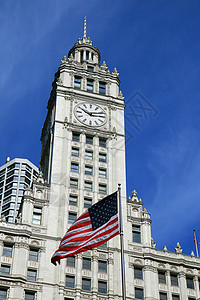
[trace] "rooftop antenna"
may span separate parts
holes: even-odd
[[[86,38],[86,26],[88,25],[86,23],[87,19],[86,21],[86,17],[85,15],[84,22],[84,33],[83,37]]]

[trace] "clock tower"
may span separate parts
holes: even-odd
[[[126,193],[125,152],[124,113],[125,104],[123,96],[119,89],[120,82],[116,68],[111,74],[104,60],[100,66],[100,53],[98,48],[93,46],[90,38],[86,36],[86,18],[84,24],[84,34],[72,48],[68,54],[68,60],[65,55],[59,68],[55,75],[53,86],[48,104],[48,111],[41,135],[42,149],[40,165],[45,179],[51,186],[51,205],[53,210],[54,220],[59,219],[58,226],[53,228],[54,234],[62,235],[66,229],[66,223],[69,217],[68,212],[70,212],[71,205],[74,201],[73,213],[81,214],[83,210],[91,204],[93,204],[105,196],[115,191],[118,187],[118,183],[121,183],[122,189],[122,196],[125,203]],[[73,194],[73,201],[69,199]],[[55,214],[57,210],[57,217]]]
[[[85,17],[83,35],[68,53],[68,58],[64,56],[56,73],[47,107],[48,111],[41,135],[42,149],[40,165],[45,179],[51,186],[49,199],[47,235],[52,237],[51,241],[47,241],[48,259],[58,247],[60,239],[80,214],[90,206],[118,189],[118,182],[122,188],[122,208],[124,216],[126,216],[126,182],[125,161],[124,98],[119,89],[120,82],[116,67],[111,74],[104,60],[100,66],[100,50],[93,45],[90,39],[86,34],[86,19]],[[105,258],[110,254],[110,259],[114,260],[114,252],[110,250],[114,248],[119,249],[119,236],[107,242]],[[59,269],[53,268],[49,281],[60,284]],[[108,295],[113,295],[114,278],[112,274],[112,283],[106,282]],[[92,289],[95,294],[98,289],[98,282],[94,269]],[[80,268],[76,281],[77,287],[81,288]],[[118,252],[117,266],[116,273],[120,270],[120,257]],[[97,255],[97,249],[89,253],[92,257]],[[65,260],[62,260],[61,264],[66,264]],[[110,272],[114,265],[110,266]]]

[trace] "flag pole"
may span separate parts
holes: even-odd
[[[196,247],[196,251],[197,257],[199,257],[198,250],[197,241],[196,236],[195,229],[193,229],[194,235],[194,240]]]
[[[122,286],[123,300],[126,300],[126,289],[125,274],[125,270],[124,253],[124,241],[123,224],[122,216],[121,199],[121,184],[118,184],[118,195],[119,213],[119,217],[120,235],[121,253],[121,264],[122,282]]]

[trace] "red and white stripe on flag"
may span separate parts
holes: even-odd
[[[55,266],[57,261],[60,262],[60,259],[75,255],[75,254],[89,250],[98,246],[102,244],[119,234],[119,228],[118,211],[116,211],[116,214],[111,216],[109,220],[105,223],[93,231],[93,228],[89,211],[88,210],[82,214],[73,224],[66,233],[61,242],[58,250],[56,250],[51,259],[51,261]],[[103,202],[103,198],[99,203]],[[107,198],[110,196],[106,197]]]

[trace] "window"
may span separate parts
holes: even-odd
[[[134,278],[137,279],[143,279],[143,272],[141,267],[134,267]]]
[[[35,292],[33,292],[25,291],[25,300],[35,300]]]
[[[187,277],[186,275],[187,288],[192,289],[194,289],[194,285],[193,278],[191,277]]]
[[[42,215],[42,208],[36,207],[34,207],[33,212],[33,216],[32,223],[37,225],[41,225]]]
[[[89,51],[86,51],[86,60],[89,60]]]
[[[158,280],[160,284],[166,284],[166,279],[165,272],[163,271],[158,271]]]
[[[91,136],[86,136],[86,144],[88,144],[92,145],[93,143],[93,137]]]
[[[91,151],[87,151],[86,149],[85,154],[85,159],[87,159],[92,160],[93,158],[93,152]]]
[[[71,172],[75,172],[78,173],[79,165],[76,163],[71,163]]]
[[[99,146],[102,147],[106,148],[106,139],[100,138],[99,141]]]
[[[72,147],[72,151],[71,155],[77,157],[79,157],[79,149],[77,148]]]
[[[106,169],[100,168],[99,169],[99,177],[104,178],[106,178]]]
[[[85,175],[92,175],[93,171],[93,167],[91,166],[85,166]]]
[[[99,260],[98,263],[98,272],[107,273],[107,263],[108,262],[104,261]]]
[[[78,133],[72,133],[72,141],[79,142],[80,138],[80,134]]]
[[[77,218],[77,214],[75,213],[69,212],[68,219],[68,223],[74,223],[74,222]]]
[[[78,179],[70,178],[70,188],[74,189],[78,189]]]
[[[83,258],[82,263],[82,269],[92,270],[91,269],[91,259],[89,258]]]
[[[81,77],[77,76],[75,76],[74,79],[74,88],[77,89],[81,89]]]
[[[85,197],[84,200],[84,208],[90,208],[92,205],[92,199],[90,198]]]
[[[99,193],[104,194],[108,193],[107,192],[107,186],[103,184],[99,184]]]
[[[163,293],[161,292],[159,293],[160,299],[161,300],[167,300],[167,293]]]
[[[30,281],[36,281],[37,275],[37,271],[32,269],[28,269],[27,274],[27,280]]]
[[[10,266],[6,265],[1,265],[0,274],[6,276],[8,276],[10,273]]]
[[[82,279],[82,290],[89,291],[91,290],[91,279],[83,278]]]
[[[71,256],[67,257],[66,265],[69,267],[75,267],[75,256]]]
[[[103,82],[99,82],[99,94],[105,95],[105,83]]]
[[[83,60],[83,51],[81,51],[81,63]]]
[[[69,195],[69,205],[76,206],[77,206],[78,198],[78,196],[76,195]]]
[[[75,278],[76,277],[67,275],[66,277],[66,281],[65,286],[69,288],[74,288],[75,286]]]
[[[107,294],[107,282],[101,281],[99,279],[98,284],[98,292],[100,293]]]
[[[172,293],[172,300],[179,300],[179,295],[173,295]]]
[[[90,66],[88,66],[87,69],[89,72],[94,72],[94,67]]]
[[[178,278],[177,274],[170,274],[171,280],[171,285],[174,286],[178,286]]]
[[[13,246],[8,244],[4,244],[3,251],[3,256],[12,257],[12,252]]]
[[[92,182],[88,181],[85,181],[84,189],[87,191],[90,191],[91,193],[92,189]]]
[[[0,299],[7,299],[7,289],[5,288],[0,287]]]
[[[133,241],[133,242],[137,243],[141,243],[141,237],[140,226],[138,225],[133,225],[132,227]]]
[[[87,91],[89,92],[93,92],[93,82],[94,84],[93,80],[87,79]]]
[[[38,258],[39,250],[37,249],[30,248],[29,255],[29,260],[32,261],[38,261]]]
[[[106,154],[102,153],[99,153],[99,162],[106,162]]]
[[[138,299],[144,299],[143,290],[144,289],[139,288],[135,288],[135,298]]]

